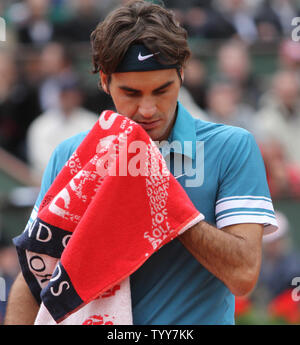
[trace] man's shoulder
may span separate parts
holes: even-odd
[[[88,133],[90,131],[82,131],[77,134],[70,137],[64,140],[57,146],[57,150],[60,152],[71,152],[73,153],[84,139]]]
[[[177,136],[183,140],[193,140],[204,143],[206,148],[211,148],[216,149],[217,147],[222,148],[223,151],[231,151],[238,148],[242,149],[242,147],[255,145],[255,140],[253,135],[247,130],[243,128],[226,124],[213,122],[208,119],[201,119],[192,117],[188,111],[180,104],[180,121],[174,125],[177,132]]]
[[[50,159],[44,172],[42,181],[39,195],[36,202],[36,207],[38,208],[43,198],[58,174],[64,166],[68,160],[77,148],[87,135],[89,131],[83,131],[79,133],[62,141],[55,149],[52,154]]]
[[[52,161],[56,166],[56,168],[60,170],[61,168],[75,151],[84,139],[88,133],[90,131],[82,131],[77,134],[66,139],[61,142],[56,148],[53,153],[52,157]]]
[[[220,123],[217,123],[199,119],[195,119],[195,124],[196,134],[197,140],[213,140],[221,142],[228,142],[228,143],[242,140],[253,136],[249,131],[243,128]]]

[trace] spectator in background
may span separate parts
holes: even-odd
[[[204,120],[208,120],[207,116],[203,109],[199,107],[197,103],[194,100],[192,96],[187,88],[183,86],[181,86],[178,97],[178,100],[191,115],[196,118]]]
[[[97,1],[97,5],[101,14],[103,18],[107,16],[110,11],[119,5],[120,5],[120,2],[124,2],[124,0],[100,0],[102,1]]]
[[[183,10],[189,7],[196,6],[208,6],[211,4],[212,0],[187,0],[184,2],[181,0],[164,0],[164,3],[166,7],[174,9],[172,8],[174,8]]]
[[[217,75],[232,81],[237,84],[241,92],[241,100],[245,103],[255,108],[256,108],[261,90],[257,79],[253,72],[250,55],[247,47],[243,42],[235,40],[231,40],[224,43],[220,48],[217,54]]]
[[[279,317],[289,323],[300,323],[300,307],[299,302],[293,301],[292,296],[292,289],[296,286],[292,286],[292,282],[295,277],[300,277],[300,254],[293,246],[289,221],[285,215],[277,210],[276,215],[279,228],[275,233],[264,236],[263,241],[263,255],[260,274],[256,288],[251,297],[254,302],[267,307],[271,317]]]
[[[194,6],[188,7],[185,12],[184,26],[187,31],[190,38],[217,39],[228,39],[236,36],[237,33],[233,25],[223,15],[216,7],[205,5],[200,4]]]
[[[278,140],[273,139],[273,140],[265,142],[263,140],[261,143],[261,150],[265,165],[270,192],[274,199],[287,198],[300,198],[300,165],[295,164],[287,160],[286,153],[281,145]]]
[[[95,0],[76,0],[69,3],[68,8],[71,14],[70,19],[57,25],[57,36],[60,46],[59,50],[63,53],[64,57],[59,52],[52,54],[54,59],[56,55],[56,61],[60,61],[58,67],[54,73],[54,78],[50,78],[48,85],[53,87],[55,83],[55,75],[65,71],[65,67],[72,69],[72,63],[78,62],[78,68],[83,68],[83,80],[82,80],[84,92],[84,106],[92,112],[101,113],[102,110],[110,109],[114,106],[111,97],[105,93],[102,89],[98,90],[94,89],[95,80],[87,76],[92,75],[91,71],[90,60],[88,60],[88,53],[89,48],[85,44],[89,44],[91,33],[104,15],[102,11],[104,11],[116,4],[116,0],[108,2],[104,1],[100,3]],[[71,54],[66,55],[66,49],[63,49],[62,45],[68,44],[72,57],[76,57],[73,62],[69,58]],[[49,63],[46,57],[46,75],[49,67]],[[53,91],[53,97],[57,99],[57,92]],[[46,96],[45,100],[49,99]]]
[[[265,43],[275,42],[281,37],[283,33],[283,29],[279,18],[277,14],[273,8],[272,5],[273,0],[265,0],[262,4],[257,10],[254,16],[255,22],[257,27],[258,37],[259,40]]]
[[[60,42],[62,41],[72,43],[89,42],[90,36],[91,33],[98,23],[101,20],[102,16],[98,9],[96,0],[76,0],[69,3],[70,9],[69,9],[72,14],[70,19],[57,25],[57,38]]]
[[[0,277],[1,279],[0,284],[0,288],[4,288],[6,291],[0,291],[0,325],[3,324],[4,316],[5,316],[7,300],[11,286],[17,275],[20,269],[16,251],[13,245],[7,239],[3,237],[0,228]]]
[[[249,131],[254,135],[258,137],[259,135],[259,130],[255,120],[254,110],[248,105],[241,103],[240,96],[240,91],[238,85],[230,81],[220,79],[212,82],[208,90],[207,97],[207,113],[210,121],[213,122],[226,124],[243,128]]]
[[[293,18],[298,16],[299,15],[297,7],[297,1],[299,5],[299,2],[296,0],[271,0],[273,1],[268,1],[268,5],[272,10],[273,12],[277,17],[280,24],[281,29],[284,36],[290,36],[291,32],[291,22]]]
[[[25,161],[26,159],[25,140],[28,127],[33,120],[38,115],[40,111],[37,93],[31,87],[27,85],[25,81],[21,80],[18,71],[14,55],[0,50],[0,146],[15,156]]]
[[[34,89],[38,96],[40,85],[44,77],[42,72],[40,54],[39,50],[31,49],[22,51],[21,56],[18,56],[17,61],[19,68],[19,72],[22,77],[30,88]],[[40,111],[37,113],[40,114]],[[38,100],[39,103],[39,97]]]
[[[37,118],[31,125],[28,131],[27,139],[28,159],[32,167],[36,172],[41,174],[44,170],[55,147],[65,139],[74,135],[79,132],[91,129],[97,120],[96,114],[92,113],[81,107],[83,100],[78,81],[73,78],[65,79],[60,82],[59,103],[59,107],[55,107],[48,110]]]
[[[205,68],[200,59],[196,57],[192,57],[187,64],[185,71],[183,85],[189,92],[197,106],[203,109],[207,108],[206,107],[206,96],[207,80]]]
[[[283,40],[282,40],[279,46],[278,53],[278,58],[279,68],[284,69],[290,70],[298,76],[299,81],[300,83],[300,51],[299,42],[292,41],[291,39],[285,39]]]
[[[11,18],[17,25],[16,29],[18,42],[24,44],[30,44],[36,46],[42,46],[54,39],[55,32],[55,28],[53,23],[50,18],[51,4],[51,0],[26,0],[22,3],[19,3],[14,6],[11,11]],[[18,18],[18,14],[21,14],[21,22]]]
[[[286,153],[286,157],[289,162],[300,164],[300,88],[299,81],[294,72],[288,71],[280,70],[273,77],[270,89],[263,96],[261,100],[260,108],[257,115],[259,123],[263,133],[265,142],[274,140],[278,141]]]
[[[269,301],[278,295],[288,287],[290,286],[292,279],[296,276],[300,276],[300,257],[299,253],[295,252],[292,246],[292,242],[288,218],[282,213],[278,211],[276,213],[276,217],[278,224],[278,231],[275,233],[267,235],[263,238],[263,257],[260,276],[257,287],[260,288],[264,287],[269,297],[266,301]]]
[[[41,75],[42,79],[40,84],[39,93],[39,98],[41,106],[42,111],[45,111],[50,108],[54,108],[59,106],[59,98],[60,84],[62,80],[70,78],[74,74],[73,65],[71,57],[67,52],[65,48],[61,43],[55,42],[49,42],[43,49],[40,56]]]
[[[216,0],[215,4],[223,14],[226,19],[233,25],[237,33],[241,39],[245,42],[250,43],[254,42],[257,38],[257,30],[255,22],[254,22],[252,5],[248,2],[244,0]]]

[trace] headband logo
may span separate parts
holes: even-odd
[[[151,54],[142,56],[141,52],[139,52],[138,59],[139,61],[143,61],[149,59],[149,58],[154,56],[155,55],[159,54],[159,52],[155,53],[156,54]]]
[[[149,71],[167,69],[175,68],[179,68],[180,66],[176,64],[168,64],[167,62],[168,60],[164,58],[163,53],[159,51],[159,49],[152,51],[142,44],[132,44],[128,49],[124,56],[119,63],[114,72],[116,73],[127,72],[134,72]],[[166,61],[160,61],[152,57],[159,54]]]

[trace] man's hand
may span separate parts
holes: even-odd
[[[219,229],[210,225],[203,220],[196,225],[182,234],[179,238],[183,244],[200,263],[226,285],[234,295],[239,296],[245,295],[252,291],[257,281],[260,271],[262,252],[262,243],[263,225],[257,224],[239,224],[233,225]]]

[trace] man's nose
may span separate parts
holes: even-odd
[[[139,105],[139,114],[146,118],[150,118],[157,113],[157,109],[155,101],[155,100],[150,97],[146,97],[142,99]]]

